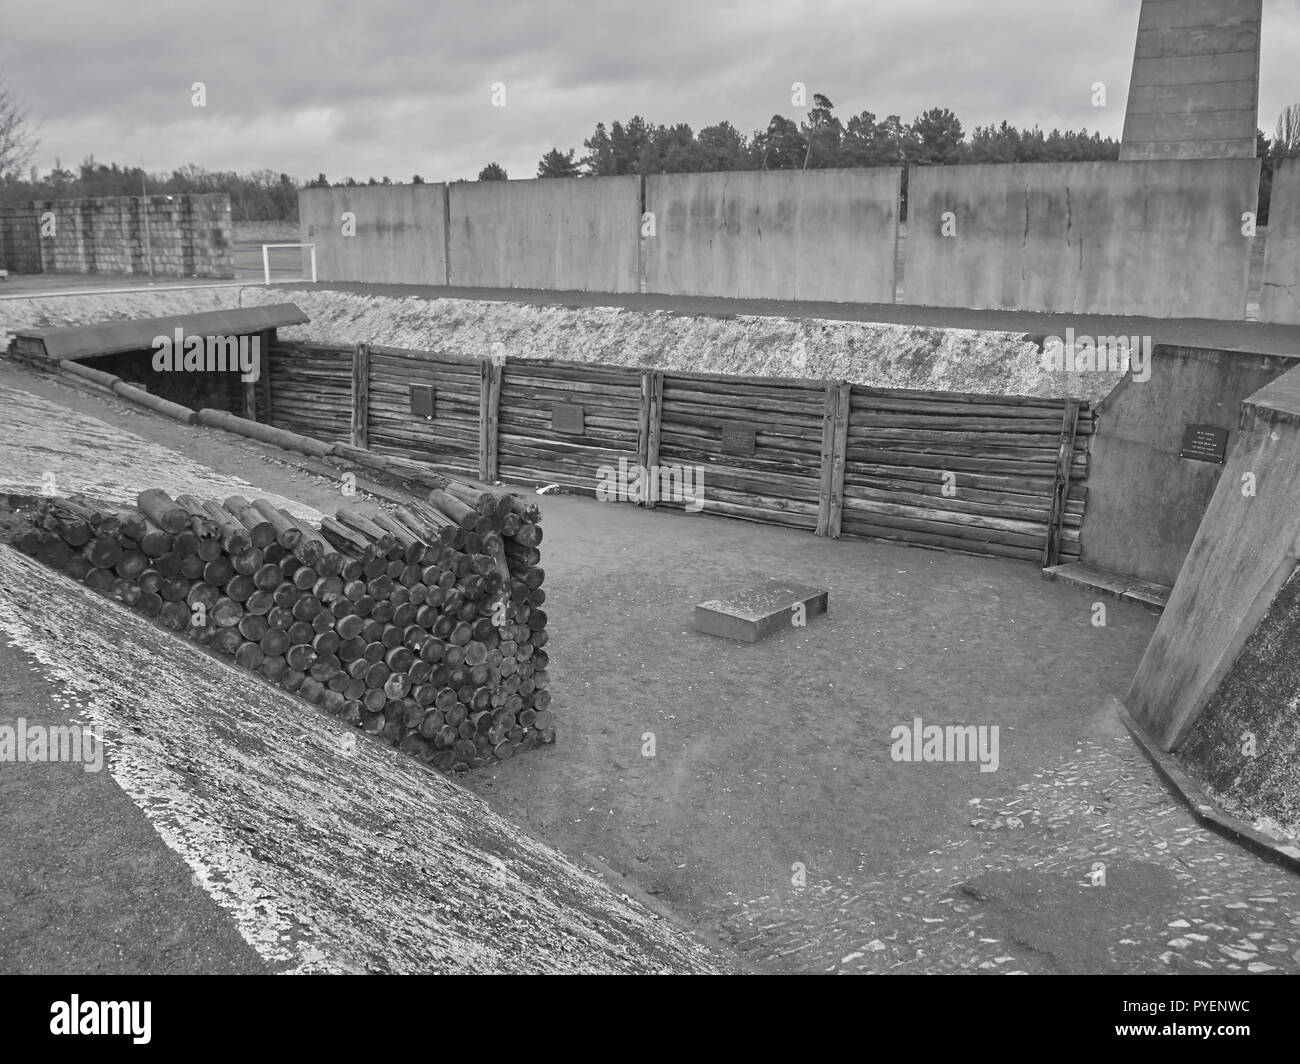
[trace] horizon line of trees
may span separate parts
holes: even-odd
[[[726,120],[693,132],[689,124],[653,125],[638,114],[625,122],[597,123],[579,159],[576,148],[547,150],[537,165],[536,178],[583,177],[722,171],[1029,162],[1115,160],[1119,154],[1119,142],[1093,131],[1018,129],[1007,122],[978,126],[967,136],[958,117],[948,108],[932,108],[905,125],[897,114],[880,118],[865,110],[842,123],[828,97],[813,93],[813,105],[802,123],[776,113],[765,128],[747,137]],[[0,203],[55,198],[207,193],[228,193],[234,221],[296,221],[298,189],[394,185],[390,177],[330,181],[324,173],[304,183],[287,173],[264,169],[245,174],[207,170],[192,163],[168,173],[147,173],[142,167],[100,163],[89,155],[76,170],[64,169],[60,160],[43,176],[33,165],[24,176],[13,164],[20,158],[25,166],[34,152],[34,136],[29,136],[24,150],[0,162]],[[1259,221],[1265,223],[1274,165],[1280,159],[1300,155],[1300,106],[1289,105],[1278,118],[1275,138],[1257,131],[1257,152],[1262,162]],[[478,181],[508,180],[507,170],[494,161],[479,171]],[[414,174],[410,183],[424,184],[423,176]]]

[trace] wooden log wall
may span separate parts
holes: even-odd
[[[476,476],[480,468],[481,369],[479,360],[438,353],[369,345],[369,397],[367,430],[368,446],[374,451],[418,459],[446,471]],[[434,417],[429,421],[411,414],[411,385],[428,385],[433,387]]]
[[[350,432],[352,347],[279,341],[270,348],[269,367],[263,364],[264,373],[269,372],[271,415],[266,419],[274,426],[332,442],[349,442]],[[242,414],[242,404],[230,408]]]
[[[368,346],[368,401],[361,438],[377,453],[420,459],[444,471],[594,493],[602,466],[660,468],[701,469],[706,512],[812,531],[821,536],[863,536],[1049,564],[1078,561],[1094,413],[1085,403],[1051,399],[875,389],[834,381],[741,377],[614,367],[552,360],[515,360],[499,366],[443,354]],[[338,439],[355,438],[361,412],[349,417],[354,363],[352,349],[280,345],[289,358],[273,361],[277,424],[318,432],[323,422]],[[417,382],[434,386],[434,418],[428,422],[412,414],[409,388]],[[582,407],[581,432],[555,421],[556,404]],[[642,503],[696,510],[686,498],[663,498]],[[753,430],[753,454],[743,453],[745,428]],[[302,402],[320,402],[318,418]],[[294,419],[282,414],[291,402],[297,405]]]
[[[558,484],[569,489],[590,494],[599,484],[598,472],[603,465],[617,470],[621,458],[631,465],[637,462],[640,435],[641,371],[633,369],[562,362],[554,360],[508,361],[502,368],[498,414],[498,476],[505,480]],[[582,406],[583,428],[581,433],[558,432],[553,423],[553,405]]]
[[[851,389],[842,526],[845,534],[891,539],[982,554],[1044,561],[1056,481],[1057,461],[1068,404],[1065,400],[873,389],[855,386]],[[1068,487],[1060,520],[1059,561],[1078,561],[1086,490],[1089,439],[1094,430],[1092,410],[1080,405],[1073,435]]]
[[[702,471],[706,512],[815,531],[820,510],[823,425],[827,389],[824,383],[803,380],[742,378],[692,373],[664,373],[659,458],[660,467],[678,465],[698,466]],[[726,452],[723,442],[723,426],[755,429],[753,456]],[[658,505],[683,509],[683,502],[663,499]]]

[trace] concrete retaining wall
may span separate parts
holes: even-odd
[[[1262,818],[1300,836],[1300,729],[1297,725],[1297,693],[1300,689],[1300,656],[1294,652],[1300,637],[1300,574],[1293,574],[1249,639],[1179,750],[1179,759],[1187,771],[1229,812],[1257,824]]]
[[[1121,160],[1255,158],[1262,0],[1143,0],[1120,154]]]
[[[0,206],[0,268],[17,274],[33,274],[42,272],[41,252],[38,217],[30,205],[16,206]]]
[[[1185,426],[1206,423],[1229,431],[1229,447],[1235,440],[1241,402],[1296,364],[1293,359],[1222,351],[1155,345],[1150,378],[1142,383],[1127,375],[1111,395],[1097,406],[1097,430],[1093,437],[1089,495],[1082,536],[1084,562],[1113,572],[1170,587],[1174,584],[1224,467],[1179,457]]]
[[[6,233],[0,244],[14,250],[17,261],[16,271],[36,269],[42,272],[152,274],[156,276],[234,278],[232,230],[229,197],[224,194],[137,197],[119,197],[43,200],[7,206],[0,213],[0,229]],[[39,255],[31,246],[33,224],[38,227]]]
[[[319,281],[356,281],[376,283],[434,285],[447,284],[445,210],[446,187],[443,183],[303,189],[299,193],[299,218],[302,243],[316,243],[317,275]],[[355,216],[355,235],[344,236],[345,215],[348,211]]]
[[[626,176],[601,178],[564,178],[456,183],[449,187],[450,245],[449,283],[464,286],[617,292],[639,292],[640,178]]]
[[[1268,236],[1265,249],[1259,317],[1260,321],[1300,325],[1300,159],[1286,159],[1278,162],[1273,178],[1269,214]]]
[[[904,302],[922,305],[1147,316],[1241,319],[1244,315],[1252,239],[1242,235],[1242,213],[1257,210],[1259,160],[1228,159],[1160,162],[1098,162],[918,167],[910,173],[908,242]],[[945,212],[954,215],[955,236],[942,235]]]
[[[1296,513],[1300,512],[1300,370],[1293,370],[1250,397],[1243,405],[1239,429],[1227,463],[1167,605],[1127,695],[1127,704],[1135,719],[1165,751],[1177,748],[1214,694],[1294,570],[1297,551]]]
[[[655,215],[656,235],[647,241],[646,266],[647,291],[658,293],[744,298],[892,303],[894,298],[901,167],[871,169],[650,175],[646,179],[646,209]]]

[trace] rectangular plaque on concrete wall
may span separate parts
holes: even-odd
[[[1223,464],[1225,460],[1228,430],[1210,425],[1189,425],[1185,429],[1179,457],[1195,460]]]
[[[722,424],[721,448],[723,453],[750,456],[754,455],[756,447],[756,431],[753,426],[734,424]]]
[[[584,434],[585,428],[584,407],[575,405],[557,403],[552,405],[552,429],[555,433],[578,435]]]
[[[410,388],[410,395],[411,415],[432,421],[434,414],[434,388],[430,385],[418,385],[412,384]]]

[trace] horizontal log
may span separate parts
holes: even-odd
[[[59,360],[58,365],[61,370],[69,374],[95,384],[111,392],[115,384],[120,383],[120,378],[112,374],[82,364],[74,360]]]
[[[198,420],[196,412],[190,408],[162,398],[134,385],[119,380],[111,387],[115,394],[184,424],[191,425],[196,424]]]
[[[906,530],[849,519],[846,514],[842,527],[842,535],[870,538],[902,543],[913,546],[924,546],[940,548],[973,555],[999,557],[1037,562],[1041,561],[1043,551],[1041,546],[1031,547],[987,541],[983,542],[946,536],[929,532]]]
[[[331,445],[309,437],[238,417],[225,411],[205,408],[199,412],[199,421],[206,426],[219,428],[252,438],[285,449],[297,451],[319,459],[329,455]]]

